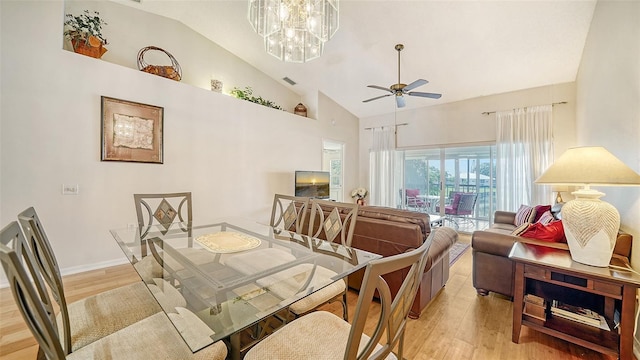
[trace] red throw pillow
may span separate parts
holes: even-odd
[[[523,237],[530,238],[551,242],[561,242],[566,243],[566,238],[564,234],[564,231],[561,220],[557,220],[545,225],[541,223],[536,223],[530,224],[526,231],[519,236]]]
[[[534,223],[537,222],[544,213],[551,210],[551,205],[538,205],[536,206],[535,207],[535,216],[533,221]]]

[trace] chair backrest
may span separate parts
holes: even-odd
[[[340,244],[350,247],[357,220],[358,208],[357,204],[337,202],[327,200],[315,199],[311,199],[310,208],[310,217],[308,231],[308,236],[323,238],[330,242],[333,242],[340,235]],[[325,211],[329,211],[329,215],[325,215]]]
[[[62,279],[58,263],[43,226],[34,208],[31,207],[18,214],[18,219],[19,223],[22,228],[25,239],[33,255],[34,260],[42,277],[48,286],[54,299],[57,303],[60,310],[61,318],[63,325],[63,330],[64,348],[67,353],[71,353],[71,346],[70,323],[69,317]]]
[[[275,194],[271,213],[270,226],[275,227],[280,227],[287,230],[292,230],[298,233],[302,233],[303,225],[309,203],[310,197],[301,197],[278,194]]]
[[[398,345],[398,358],[402,359],[403,344],[408,314],[412,306],[426,263],[427,253],[432,243],[434,236],[438,229],[434,229],[420,247],[411,251],[371,261],[367,264],[350,332],[344,359],[384,359]],[[381,276],[405,268],[409,269],[397,293],[393,299],[388,285]],[[376,290],[379,295],[381,308],[377,326],[371,327],[366,324],[369,310]],[[365,326],[375,329],[368,342],[362,349],[359,355],[358,351]],[[374,350],[378,344],[383,345],[380,349]],[[385,341],[381,341],[385,335]]]
[[[476,193],[465,193],[461,195],[458,207],[457,208],[457,215],[468,215],[472,214],[475,206],[478,194]]]
[[[14,221],[0,231],[0,259],[12,291],[15,302],[27,325],[47,359],[63,359],[67,356],[58,336],[55,313],[45,285],[33,255],[27,244],[18,222]]]
[[[144,194],[134,194],[134,199],[141,240],[145,240],[148,233],[154,225],[160,225],[159,230],[161,233],[166,234],[174,223],[177,225],[178,229],[191,235],[192,216],[192,200],[191,192],[182,192],[180,193]],[[146,256],[146,248],[142,247],[143,252],[142,256]]]

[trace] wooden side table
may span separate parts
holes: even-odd
[[[640,287],[640,276],[630,271],[620,271],[602,267],[595,267],[575,262],[571,259],[569,251],[522,243],[515,243],[509,256],[515,263],[513,322],[512,341],[518,344],[522,325],[605,354],[617,356],[622,360],[633,359],[633,339],[636,289]],[[524,298],[527,293],[543,298],[550,304],[553,300],[590,309],[604,316],[610,330],[605,330],[555,316],[547,310],[545,320],[523,313]],[[614,319],[616,313],[620,314],[619,324]]]

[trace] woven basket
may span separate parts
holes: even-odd
[[[148,46],[141,49],[138,54],[138,67],[141,71],[160,76],[174,80],[179,81],[181,80],[181,69],[179,64],[173,55],[166,51],[160,48],[153,46]],[[158,65],[151,65],[146,63],[144,59],[144,54],[148,51],[159,51],[165,53],[170,59],[172,65],[168,66]]]

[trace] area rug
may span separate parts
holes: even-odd
[[[470,247],[470,243],[455,242],[449,251],[450,261],[450,266],[454,264],[454,262],[458,260]]]

